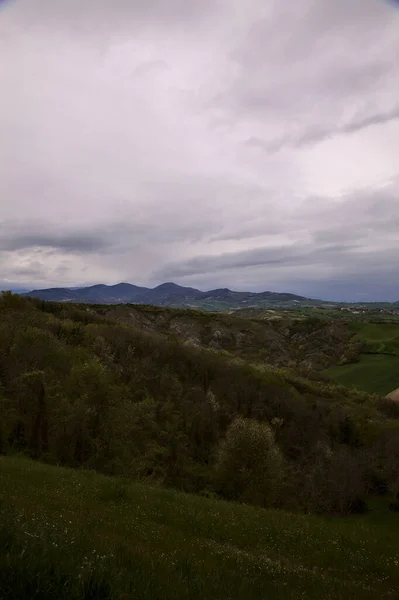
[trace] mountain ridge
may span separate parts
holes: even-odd
[[[115,285],[100,284],[79,288],[56,288],[34,289],[21,295],[28,296],[50,301],[101,304],[150,304],[158,306],[211,308],[218,304],[222,304],[221,308],[238,308],[244,306],[267,304],[294,303],[314,302],[305,297],[294,294],[267,291],[261,292],[240,292],[224,288],[220,288],[204,291],[189,287],[181,286],[172,282],[165,282],[153,288],[142,287],[128,283],[122,282]]]
[[[319,306],[324,308],[349,306],[372,307],[399,308],[399,301],[391,303],[377,302],[333,302],[326,300],[315,299],[287,292],[273,292],[268,290],[260,292],[240,291],[235,291],[228,288],[218,288],[202,291],[192,287],[182,286],[172,282],[165,282],[153,288],[145,287],[123,282],[113,285],[99,284],[83,287],[56,287],[31,290],[20,295],[39,298],[43,300],[61,302],[68,302],[84,304],[146,304],[176,308],[194,308],[213,311],[223,310],[275,308],[295,308]]]

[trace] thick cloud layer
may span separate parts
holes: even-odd
[[[283,3],[279,0],[205,0],[198,2],[151,0],[11,0],[0,7],[0,288],[113,283],[123,280],[150,286],[165,280],[205,288],[226,286],[237,289],[289,291],[325,298],[349,300],[399,299],[399,9],[391,2],[380,0],[304,0]]]

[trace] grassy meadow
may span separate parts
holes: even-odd
[[[369,393],[374,393],[384,396],[399,387],[399,356],[394,356],[379,354],[362,354],[360,358],[359,362],[329,368],[326,373],[342,385],[359,389]]]
[[[333,366],[326,370],[327,374],[341,384],[350,387],[354,387],[363,391],[384,396],[399,387],[399,324],[393,323],[351,323],[350,327],[355,334],[355,339],[362,341],[365,345],[364,350],[358,362],[349,364]]]
[[[60,468],[13,457],[0,457],[0,596],[1,600],[48,599],[149,599],[153,600],[266,598],[291,599],[357,599],[396,598],[399,587],[399,514],[389,512],[383,504],[366,515],[345,518],[306,516],[230,503],[106,477],[89,471]]]
[[[368,351],[378,353],[385,353],[395,355],[399,355],[399,324],[393,323],[367,323],[357,324],[351,324],[358,338],[365,341],[368,347]]]

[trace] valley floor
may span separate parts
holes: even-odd
[[[269,598],[287,599],[355,599],[398,598],[399,580],[399,515],[390,512],[383,506],[367,515],[342,519],[295,515],[203,498],[147,485],[127,483],[90,472],[48,466],[23,459],[0,457],[0,596],[2,600],[37,598],[42,599],[134,598],[146,600]]]

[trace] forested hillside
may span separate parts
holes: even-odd
[[[162,326],[149,316],[150,308],[141,316],[153,325],[123,317],[112,311],[102,314],[95,310],[68,304],[51,303],[4,293],[0,301],[0,409],[0,449],[2,453],[24,452],[34,458],[61,465],[86,467],[106,473],[159,482],[186,491],[219,496],[248,503],[309,511],[343,514],[363,509],[370,494],[390,491],[395,497],[399,484],[399,407],[394,402],[337,386],[306,369],[306,374],[282,367],[282,349],[276,362],[266,360],[272,353],[273,346],[268,346],[265,361],[248,361],[244,351],[232,352],[226,345],[184,343],[170,325],[177,314]],[[260,324],[246,322],[253,340],[260,346],[273,334],[293,366],[291,350],[298,345],[295,335],[307,326],[307,343],[324,337],[315,335],[316,323],[290,325],[291,335],[275,329],[259,329]],[[235,351],[241,327],[239,321],[214,322],[215,331],[225,331],[234,326]],[[346,334],[338,337],[345,348],[347,341]],[[213,325],[209,321],[203,331],[209,332]]]
[[[194,346],[213,349],[254,361],[276,366],[293,367],[304,370],[320,370],[343,361],[350,360],[360,352],[362,347],[362,342],[354,338],[354,333],[346,322],[326,321],[309,318],[305,320],[300,320],[289,317],[265,320],[247,319],[223,313],[211,313],[188,309],[179,310],[161,307],[128,305],[108,306],[96,305],[88,308],[81,306],[90,313],[114,319],[121,323],[134,326],[170,339],[180,340]]]

